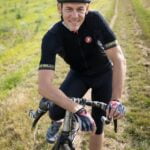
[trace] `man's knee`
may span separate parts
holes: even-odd
[[[95,134],[98,135],[102,134],[104,129],[104,125],[101,119],[101,116],[105,115],[104,114],[104,112],[100,111],[93,111],[92,114],[92,116],[95,122],[96,126],[96,130]]]
[[[51,105],[51,107],[49,109],[49,116],[52,120],[56,121],[64,118],[65,114],[65,110],[64,109],[60,107],[55,104]]]
[[[101,135],[103,133],[104,129],[104,128],[103,124],[101,124],[98,126],[97,127],[95,134],[97,135]]]
[[[39,108],[44,111],[47,112],[45,111],[49,111],[49,116],[51,119],[56,121],[61,119],[64,118],[65,114],[65,110],[55,104],[51,101],[45,98],[42,98],[39,104]]]
[[[96,129],[95,134],[97,135],[101,135],[103,133],[104,129],[104,125],[102,121],[100,120],[102,119],[95,119],[93,116],[93,118],[95,121],[96,125]]]

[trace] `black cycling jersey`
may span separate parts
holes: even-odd
[[[98,73],[103,73],[112,68],[111,63],[108,59],[105,53],[105,50],[116,46],[116,38],[106,22],[100,14],[99,12],[95,11],[89,11],[89,12],[86,16],[84,21],[79,30],[78,33],[75,33],[70,31],[64,26],[62,21],[60,21],[53,26],[45,35],[42,41],[42,51],[40,64],[39,69],[49,69],[54,70],[55,68],[55,64],[56,54],[60,55],[70,66],[71,69],[82,74],[89,75],[95,74]]]

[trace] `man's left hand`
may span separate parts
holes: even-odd
[[[106,116],[110,119],[114,118],[112,119],[116,120],[114,119],[120,119],[124,117],[125,113],[125,107],[124,106],[120,101],[116,100],[111,100],[109,104],[108,105],[106,112]]]

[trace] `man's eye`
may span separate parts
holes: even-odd
[[[85,9],[82,8],[78,9],[78,12],[84,12],[84,10]]]
[[[68,9],[70,8],[66,9],[66,12],[71,12],[72,10],[73,9]]]

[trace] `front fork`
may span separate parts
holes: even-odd
[[[60,150],[63,146],[64,145],[68,145],[69,150],[75,150],[75,149],[72,142],[73,140],[72,136],[71,138],[72,125],[73,113],[66,111],[65,117],[64,120],[63,128],[59,138],[54,146],[52,150]]]

